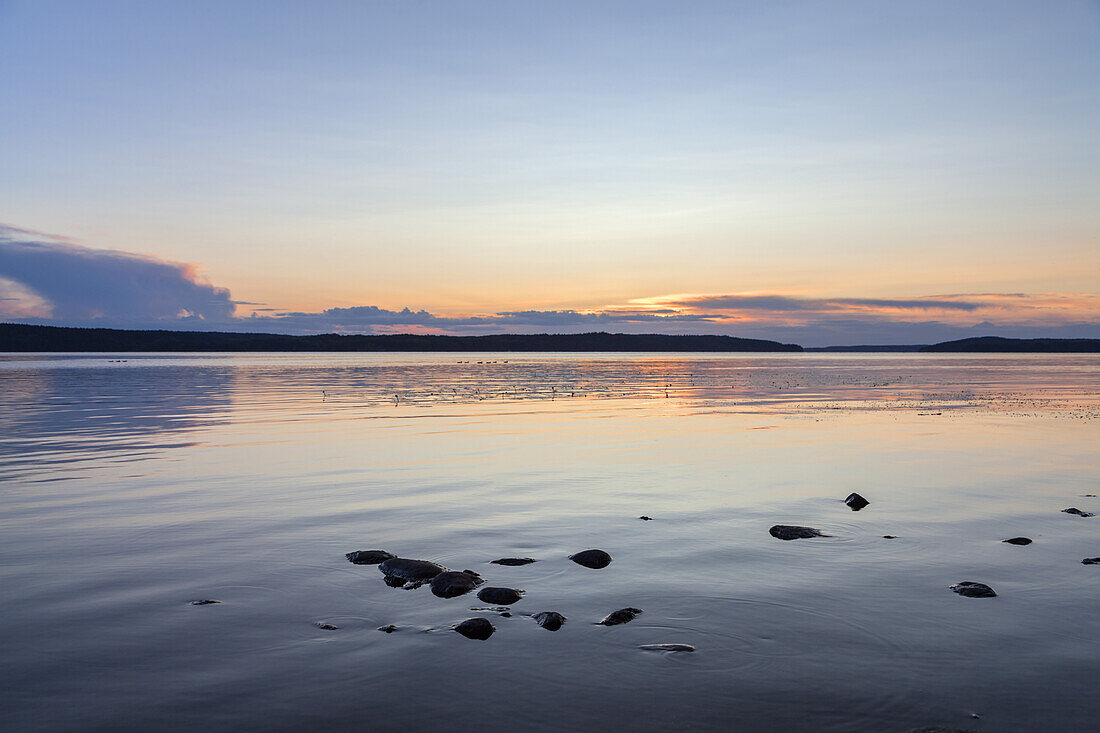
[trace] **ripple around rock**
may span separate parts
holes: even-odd
[[[1092,513],[1083,511],[1075,507],[1071,507],[1061,511],[1064,513],[1070,514],[1082,517],[1091,517],[1096,516]]]
[[[524,591],[516,589],[500,587],[486,587],[478,592],[478,598],[483,602],[500,606],[507,606],[516,603],[522,598]]]
[[[491,561],[491,563],[506,566],[520,566],[536,562],[536,560],[531,558],[503,558]]]
[[[605,567],[610,564],[612,558],[607,552],[597,549],[590,549],[568,556],[572,561],[583,566],[594,569],[600,569]]]
[[[379,570],[386,575],[413,581],[427,581],[448,569],[430,561],[408,559],[404,558],[391,558],[379,564]]]
[[[858,493],[853,492],[847,496],[844,502],[848,507],[854,511],[858,511],[868,506],[870,502]]]
[[[1100,564],[1100,557],[1096,557],[1092,558],[1086,558],[1081,561],[1082,564],[1091,565],[1095,565]]]
[[[982,583],[970,581],[962,581],[948,587],[961,596],[973,598],[989,598],[997,595],[991,587]]]
[[[473,618],[462,622],[454,626],[454,630],[469,639],[482,640],[488,639],[495,631],[495,627],[485,618]]]
[[[695,647],[689,644],[673,643],[655,643],[642,645],[638,648],[647,651],[670,652],[695,652]]]
[[[1024,537],[1015,537],[1008,539],[1002,540],[1003,544],[1004,543],[1021,546],[1025,546],[1030,544],[1033,542],[1030,538]]]
[[[641,609],[626,607],[612,612],[603,618],[598,624],[608,626],[623,624],[631,621],[644,611]]]
[[[385,626],[379,627],[378,630],[388,634],[390,634],[398,630],[397,626],[391,624]]]
[[[375,565],[397,557],[393,554],[380,550],[357,550],[357,551],[346,553],[345,557],[352,563],[362,565]]]
[[[790,540],[819,537],[825,537],[829,536],[814,528],[800,526],[784,525],[775,525],[769,529],[769,533],[774,537],[783,540]]]
[[[531,615],[539,626],[550,631],[556,631],[560,629],[567,619],[562,614],[552,611],[545,611]]]
[[[432,593],[438,597],[445,598],[457,597],[469,592],[485,582],[478,574],[469,570],[459,571],[445,571],[432,578],[430,585]]]

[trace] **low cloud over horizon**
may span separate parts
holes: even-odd
[[[723,334],[798,343],[805,346],[928,343],[978,335],[1033,337],[1100,337],[1100,294],[1019,293],[947,294],[916,298],[817,297],[776,293],[681,294],[640,298],[594,310],[512,310],[486,314],[445,315],[407,308],[393,310],[373,305],[330,308],[315,312],[284,310],[232,299],[229,289],[206,282],[195,264],[174,262],[142,254],[87,248],[62,237],[0,225],[0,319],[10,322],[47,325],[180,330],[229,330],[299,334],[336,332],[369,334],[414,332],[465,335],[495,333],[563,333],[608,330],[629,333]],[[238,305],[250,306],[248,315],[238,315]]]

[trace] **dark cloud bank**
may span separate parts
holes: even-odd
[[[807,299],[772,295],[750,296],[734,295],[690,297],[672,304],[698,311],[730,311],[772,316],[731,324],[728,312],[683,312],[667,307],[585,313],[572,310],[512,311],[473,317],[439,316],[423,310],[392,310],[371,306],[331,308],[316,313],[269,311],[239,318],[229,291],[202,281],[194,266],[118,251],[92,249],[27,230],[0,226],[0,321],[53,325],[186,330],[224,330],[297,334],[324,333],[387,333],[422,330],[462,334],[499,333],[570,333],[605,330],[628,333],[673,333],[724,334],[817,346],[836,344],[930,343],[982,334],[1018,337],[1099,337],[1100,325],[1084,323],[1024,327],[983,322],[973,326],[959,326],[936,321],[897,320],[871,310],[972,312],[984,307],[980,299]]]

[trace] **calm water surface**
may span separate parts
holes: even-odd
[[[1100,492],[1100,358],[1093,356],[395,354],[385,355],[33,355],[0,356],[0,700],[5,730],[251,729],[480,730],[690,729],[888,731],[938,724],[983,731],[1093,730],[1100,710],[1100,568],[1079,561],[1100,555],[1100,521],[1061,513],[1070,505],[1100,514]],[[376,568],[349,564],[344,552],[375,548],[481,573],[490,584],[526,589],[509,619],[484,610],[474,596],[438,599],[427,590],[390,589]],[[776,523],[811,525],[833,536],[782,543],[767,534]],[[450,625],[481,614],[498,628],[485,642],[464,639]],[[565,556],[594,546],[616,558],[602,571],[575,566]],[[1000,594],[994,599],[962,599],[946,587],[961,580],[985,581]],[[634,622],[611,628],[592,623],[624,605],[645,609]],[[569,620],[553,634],[521,614],[557,610]],[[637,648],[657,641],[692,644],[695,653],[661,654]],[[505,556],[534,556],[533,565],[505,568],[487,562]],[[856,514],[840,502],[851,490],[873,502]],[[999,542],[1020,534],[1036,541],[1025,548]]]

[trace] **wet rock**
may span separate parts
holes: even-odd
[[[603,618],[598,624],[607,626],[623,624],[633,620],[638,615],[644,612],[640,609],[627,607],[612,612]]]
[[[954,592],[965,597],[976,598],[989,598],[997,595],[993,589],[987,585],[982,583],[970,581],[963,581],[948,587]]]
[[[482,640],[488,639],[494,632],[495,628],[487,619],[478,617],[466,620],[454,626],[454,630],[469,639]]]
[[[858,511],[868,506],[870,502],[859,494],[854,492],[849,494],[844,501],[845,504],[854,511]]]
[[[897,537],[898,536],[889,535],[885,535],[881,537],[885,539],[896,539]]]
[[[647,651],[670,652],[695,652],[695,647],[689,644],[673,643],[656,643],[642,645],[638,648]]]
[[[329,631],[336,630],[340,627],[327,623],[317,622],[315,624],[319,629]]]
[[[470,570],[458,571],[447,571],[440,573],[433,578],[430,583],[432,593],[438,597],[445,598],[453,598],[469,592],[484,582],[478,574]]]
[[[532,617],[539,626],[550,631],[558,631],[567,619],[562,614],[552,611],[545,611],[534,614]]]
[[[482,589],[478,593],[478,599],[486,603],[502,606],[506,606],[516,603],[522,598],[524,591],[516,589],[500,587],[487,587]]]
[[[1073,507],[1062,510],[1063,514],[1064,513],[1075,515],[1082,517],[1091,517],[1096,516],[1092,513],[1083,511],[1074,507]]]
[[[572,561],[583,566],[594,569],[600,569],[605,567],[610,564],[612,558],[607,552],[597,549],[590,549],[568,556]]]
[[[194,600],[189,603],[194,606],[199,606],[215,604],[220,604],[222,601],[211,599],[203,599],[199,600]]]
[[[808,527],[785,525],[775,525],[769,529],[769,533],[774,537],[783,540],[793,540],[803,538],[825,537],[829,536],[816,529]]]
[[[645,515],[643,515],[638,518],[644,521],[652,521],[652,517]]]
[[[378,630],[388,634],[391,634],[399,629],[394,625],[390,624],[385,626],[379,627]]]
[[[506,566],[520,566],[536,562],[536,560],[531,558],[501,558],[501,559],[490,561],[491,563]]]
[[[1093,558],[1086,558],[1082,560],[1082,564],[1093,565],[1100,564],[1100,557],[1095,557]]]
[[[1024,537],[1015,537],[1008,539],[1002,540],[1003,544],[1004,543],[1015,545],[1024,546],[1031,544],[1033,542],[1030,538]]]
[[[1095,498],[1098,496],[1095,494],[1083,494],[1082,497],[1091,498]]]
[[[406,582],[404,578],[394,575],[384,575],[384,581],[388,587],[403,588]]]
[[[362,565],[375,565],[397,557],[393,554],[380,550],[359,550],[352,552],[346,553],[346,557],[351,563]]]
[[[388,576],[394,576],[410,581],[425,581],[433,578],[440,573],[445,572],[446,568],[430,561],[408,559],[404,558],[391,558],[379,564],[379,570]]]

